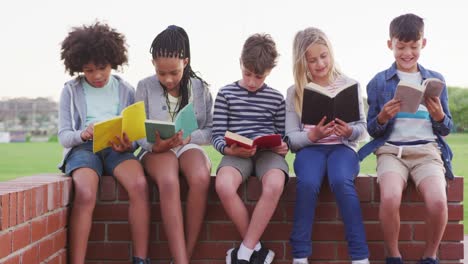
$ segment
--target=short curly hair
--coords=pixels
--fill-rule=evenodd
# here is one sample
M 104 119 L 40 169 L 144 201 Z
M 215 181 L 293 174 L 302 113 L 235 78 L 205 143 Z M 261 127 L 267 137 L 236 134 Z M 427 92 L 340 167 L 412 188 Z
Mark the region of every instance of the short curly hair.
M 98 22 L 88 26 L 84 25 L 80 27 L 75 27 L 69 32 L 67 37 L 63 41 L 61 45 L 61 59 L 64 61 L 65 69 L 72 76 L 76 73 L 82 72 L 84 64 L 93 63 L 96 65 L 111 65 L 112 69 L 116 69 L 128 62 L 127 53 L 126 40 L 124 35 L 111 28 L 106 24 Z

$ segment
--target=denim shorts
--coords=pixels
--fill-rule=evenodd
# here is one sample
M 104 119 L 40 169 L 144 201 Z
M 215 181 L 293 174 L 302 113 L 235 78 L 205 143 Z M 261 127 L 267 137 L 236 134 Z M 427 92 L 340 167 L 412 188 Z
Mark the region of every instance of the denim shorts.
M 80 145 L 76 146 L 69 152 L 61 169 L 65 174 L 71 176 L 74 170 L 81 168 L 88 168 L 92 169 L 100 176 L 104 174 L 113 176 L 113 171 L 118 165 L 124 161 L 133 159 L 136 160 L 136 157 L 130 152 L 126 152 L 120 153 L 115 151 L 111 148 L 107 148 L 103 150 L 93 154 L 93 144 L 91 140 Z

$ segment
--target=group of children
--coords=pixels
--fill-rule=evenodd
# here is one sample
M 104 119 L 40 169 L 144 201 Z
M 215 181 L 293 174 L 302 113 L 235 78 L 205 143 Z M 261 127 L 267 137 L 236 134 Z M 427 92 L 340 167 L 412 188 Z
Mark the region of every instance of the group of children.
M 312 253 L 312 229 L 316 204 L 321 185 L 326 176 L 335 197 L 344 223 L 350 258 L 354 264 L 369 263 L 369 254 L 360 206 L 354 183 L 359 171 L 359 161 L 372 152 L 377 155 L 377 175 L 380 188 L 380 219 L 387 253 L 386 264 L 404 263 L 398 249 L 399 211 L 402 193 L 410 176 L 425 201 L 427 212 L 426 247 L 420 263 L 438 263 L 437 252 L 447 221 L 446 178 L 453 178 L 450 162 L 452 154 L 443 137 L 449 133 L 453 124 L 448 107 L 447 88 L 440 97 L 427 98 L 415 114 L 399 112 L 401 102 L 393 98 L 397 84 L 401 80 L 420 84 L 426 78 L 434 77 L 444 80 L 439 73 L 425 69 L 418 62 L 420 52 L 426 43 L 423 19 L 413 14 L 405 14 L 394 19 L 390 25 L 389 49 L 393 51 L 395 61 L 390 68 L 377 74 L 367 85 L 369 109 L 366 117 L 361 95 L 359 101 L 360 120 L 348 123 L 338 119 L 325 123 L 326 116 L 317 125 L 301 124 L 304 86 L 311 81 L 332 92 L 344 84 L 355 81 L 343 74 L 337 67 L 330 42 L 321 30 L 310 27 L 296 33 L 293 45 L 293 66 L 294 84 L 288 89 L 286 101 L 281 93 L 266 84 L 265 80 L 277 63 L 276 44 L 268 34 L 254 34 L 245 41 L 240 59 L 241 79 L 221 88 L 213 102 L 207 83 L 192 70 L 188 35 L 183 28 L 172 25 L 157 35 L 149 48 L 156 73 L 141 80 L 134 91 L 132 86 L 111 72 L 127 62 L 125 37 L 105 24 L 98 23 L 73 29 L 62 43 L 61 57 L 69 74 L 83 73 L 65 84 L 60 100 L 59 123 L 59 139 L 64 148 L 64 159 L 60 167 L 65 174 L 72 176 L 75 190 L 69 225 L 70 233 L 70 263 L 84 263 L 100 176 L 112 174 L 129 194 L 129 220 L 133 245 L 133 263 L 151 263 L 148 254 L 150 207 L 146 174 L 158 187 L 162 217 L 173 264 L 187 264 L 192 257 L 205 213 L 210 180 L 211 162 L 201 145 L 211 144 L 224 156 L 217 169 L 215 189 L 226 212 L 242 237 L 241 245 L 226 252 L 227 264 L 272 263 L 275 253 L 259 242 L 275 210 L 290 174 L 285 156 L 289 150 L 296 153 L 294 168 L 297 179 L 296 203 L 291 238 L 293 263 L 306 264 Z M 149 143 L 144 139 L 131 143 L 125 134 L 108 148 L 97 153 L 92 153 L 93 123 L 119 115 L 122 109 L 137 101 L 145 101 L 147 118 L 169 121 L 188 103 L 192 103 L 199 128 L 184 140 L 181 130 L 169 139 L 162 139 L 156 133 L 156 144 Z M 247 149 L 235 144 L 227 146 L 224 135 L 227 130 L 252 139 L 266 134 L 282 134 L 282 145 L 269 149 Z M 253 174 L 262 183 L 262 193 L 251 215 L 237 192 L 238 188 Z M 184 177 L 189 189 L 184 214 L 180 198 L 180 179 Z M 374 139 L 357 152 L 359 141 L 366 136 L 367 131 Z M 141 146 L 141 151 L 135 156 L 132 151 Z

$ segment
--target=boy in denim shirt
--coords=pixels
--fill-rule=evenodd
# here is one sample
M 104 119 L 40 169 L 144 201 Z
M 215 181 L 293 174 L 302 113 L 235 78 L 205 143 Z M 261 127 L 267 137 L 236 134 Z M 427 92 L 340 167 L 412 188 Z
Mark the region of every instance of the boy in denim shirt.
M 400 225 L 399 209 L 401 202 L 402 193 L 409 177 L 413 180 L 425 203 L 427 215 L 426 230 L 426 245 L 422 258 L 418 263 L 439 263 L 436 254 L 447 223 L 447 209 L 446 184 L 445 177 L 453 179 L 450 162 L 452 155 L 449 147 L 443 137 L 448 135 L 453 125 L 452 119 L 448 105 L 448 92 L 445 86 L 440 97 L 431 97 L 425 98 L 425 105 L 420 104 L 418 110 L 415 114 L 400 112 L 401 102 L 393 98 L 398 82 L 402 80 L 419 84 L 427 78 L 437 78 L 444 81 L 443 76 L 436 72 L 425 69 L 418 62 L 420 52 L 426 44 L 423 19 L 413 14 L 405 14 L 393 19 L 390 25 L 390 39 L 387 43 L 395 58 L 393 65 L 388 69 L 377 74 L 369 83 L 367 87 L 369 109 L 367 121 L 367 129 L 373 140 L 364 146 L 359 152 L 361 161 L 373 151 L 377 157 L 377 175 L 380 188 L 380 201 L 379 216 L 383 232 L 387 254 L 386 263 L 404 263 L 398 248 L 398 240 Z

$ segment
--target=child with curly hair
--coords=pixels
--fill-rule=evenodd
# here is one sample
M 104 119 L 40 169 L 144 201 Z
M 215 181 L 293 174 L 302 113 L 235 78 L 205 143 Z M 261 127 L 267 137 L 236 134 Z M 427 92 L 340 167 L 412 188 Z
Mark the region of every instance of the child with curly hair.
M 61 58 L 64 62 L 65 68 L 72 76 L 78 72 L 78 76 L 65 84 L 60 99 L 58 139 L 64 148 L 64 158 L 60 168 L 65 174 L 72 177 L 74 188 L 74 199 L 69 224 L 70 230 L 69 255 L 70 263 L 84 263 L 87 245 L 92 222 L 92 215 L 95 205 L 99 181 L 102 174 L 113 175 L 128 193 L 129 197 L 129 220 L 133 244 L 133 263 L 143 264 L 151 262 L 147 258 L 147 248 L 149 237 L 149 223 L 150 219 L 148 187 L 142 167 L 132 152 L 134 147 L 125 134 L 122 138 L 118 138 L 119 143 L 96 153 L 92 152 L 93 124 L 119 115 L 122 109 L 134 102 L 134 88 L 119 77 L 110 73 L 127 62 L 127 52 L 124 35 L 104 24 L 98 22 L 91 25 L 74 28 L 62 42 L 61 51 Z

